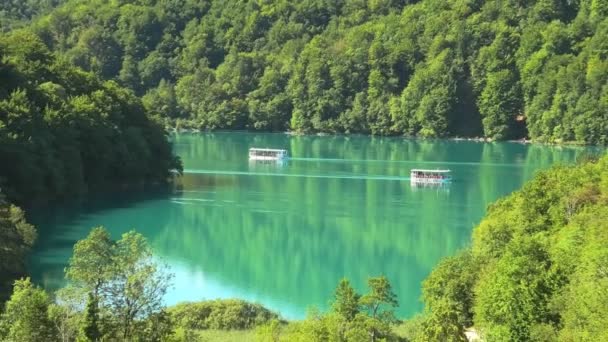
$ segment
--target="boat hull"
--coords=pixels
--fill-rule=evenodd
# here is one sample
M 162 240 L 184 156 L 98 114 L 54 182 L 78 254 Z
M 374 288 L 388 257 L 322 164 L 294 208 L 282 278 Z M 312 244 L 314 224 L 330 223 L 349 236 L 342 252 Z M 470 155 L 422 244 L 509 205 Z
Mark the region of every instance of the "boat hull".
M 450 183 L 452 178 L 436 179 L 420 178 L 416 177 L 411 177 L 410 181 L 411 183 L 422 184 L 443 184 Z
M 249 160 L 253 160 L 270 161 L 281 161 L 286 159 L 286 157 L 281 157 L 263 156 L 249 156 Z

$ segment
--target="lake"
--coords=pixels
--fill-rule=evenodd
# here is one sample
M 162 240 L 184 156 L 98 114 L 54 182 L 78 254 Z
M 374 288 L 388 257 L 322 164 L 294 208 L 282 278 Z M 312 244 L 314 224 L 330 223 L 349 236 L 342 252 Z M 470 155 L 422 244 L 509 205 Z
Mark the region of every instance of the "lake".
M 39 238 L 29 266 L 34 280 L 51 290 L 63 285 L 63 272 L 76 241 L 86 236 L 92 227 L 103 225 L 116 237 L 133 228 L 146 236 L 159 258 L 168 264 L 174 274 L 174 285 L 166 297 L 167 304 L 204 299 L 236 297 L 261 303 L 288 318 L 302 318 L 310 307 L 326 308 L 341 277 L 348 277 L 359 292 L 365 292 L 368 276 L 387 275 L 399 299 L 398 317 L 407 318 L 421 310 L 421 282 L 442 257 L 449 256 L 469 244 L 472 230 L 482 217 L 488 204 L 519 188 L 539 170 L 561 163 L 570 163 L 587 152 L 586 148 L 463 141 L 429 140 L 359 136 L 297 136 L 279 134 L 221 132 L 173 135 L 174 150 L 183 160 L 185 174 L 172 189 L 116 194 L 32 212 L 30 216 L 39 229 Z M 450 168 L 454 181 L 446 186 L 412 187 L 408 175 L 412 168 Z M 247 154 L 249 147 L 287 148 L 292 158 L 284 163 L 249 163 Z

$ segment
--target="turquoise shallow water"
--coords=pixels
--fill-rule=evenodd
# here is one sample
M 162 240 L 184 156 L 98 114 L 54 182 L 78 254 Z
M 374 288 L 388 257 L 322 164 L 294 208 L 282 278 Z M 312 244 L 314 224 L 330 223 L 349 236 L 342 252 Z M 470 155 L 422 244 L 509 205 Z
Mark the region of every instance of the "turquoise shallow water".
M 326 308 L 339 278 L 348 277 L 360 291 L 364 291 L 367 277 L 384 274 L 391 280 L 400 302 L 398 316 L 406 318 L 421 310 L 420 283 L 441 258 L 452 254 L 469 243 L 472 229 L 482 217 L 488 204 L 518 188 L 537 171 L 558 163 L 569 163 L 589 151 L 583 148 L 441 140 L 424 141 L 360 136 L 292 136 L 284 134 L 226 133 L 180 134 L 172 137 L 176 153 L 181 156 L 186 172 L 177 186 L 168 190 L 150 190 L 139 193 L 121 193 L 36 211 L 31 215 L 41 234 L 30 262 L 34 279 L 51 290 L 62 285 L 63 271 L 75 241 L 84 237 L 93 226 L 104 225 L 117 238 L 125 231 L 136 229 L 148 238 L 158 257 L 167 262 L 175 275 L 173 287 L 165 298 L 168 304 L 189 300 L 234 297 L 260 302 L 289 318 L 302 318 L 310 306 Z M 444 187 L 411 187 L 408 172 L 413 168 L 450 168 L 455 181 Z M 251 147 L 286 148 L 293 158 L 284 163 L 250 163 L 246 151 Z

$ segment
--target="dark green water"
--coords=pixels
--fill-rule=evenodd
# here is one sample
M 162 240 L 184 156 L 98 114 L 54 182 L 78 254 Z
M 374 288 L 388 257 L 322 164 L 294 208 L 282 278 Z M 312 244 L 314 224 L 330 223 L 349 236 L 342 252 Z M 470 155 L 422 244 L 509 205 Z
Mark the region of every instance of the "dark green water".
M 150 191 L 140 194 L 125 193 L 32 214 L 41 234 L 30 264 L 35 280 L 51 289 L 61 285 L 63 272 L 75 241 L 84 237 L 93 226 L 105 225 L 117 239 L 126 230 L 136 229 L 147 237 L 158 255 L 171 266 L 175 285 L 166 298 L 168 305 L 179 301 L 226 297 L 237 297 L 260 302 L 290 318 L 302 318 L 310 305 L 325 308 L 339 279 L 346 276 L 363 292 L 367 277 L 384 274 L 391 280 L 400 302 L 398 316 L 407 317 L 421 310 L 420 283 L 440 259 L 469 244 L 472 229 L 481 218 L 488 204 L 518 188 L 537 171 L 553 164 L 571 162 L 587 151 L 581 148 L 564 148 L 508 143 L 483 143 L 459 141 L 414 141 L 397 138 L 376 138 L 361 136 L 292 136 L 281 134 L 212 133 L 199 135 L 185 134 L 174 136 L 175 150 L 182 158 L 186 172 L 178 189 L 167 191 Z M 448 187 L 411 187 L 408 177 L 411 168 L 451 168 L 455 180 Z M 250 164 L 246 151 L 251 147 L 287 148 L 293 158 L 284 164 Z

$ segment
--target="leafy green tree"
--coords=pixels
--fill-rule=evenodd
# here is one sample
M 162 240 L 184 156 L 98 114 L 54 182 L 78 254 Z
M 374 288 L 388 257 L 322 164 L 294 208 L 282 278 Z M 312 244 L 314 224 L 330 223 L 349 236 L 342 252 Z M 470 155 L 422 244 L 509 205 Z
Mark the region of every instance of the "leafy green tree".
M 1 317 L 0 324 L 0 332 L 2 340 L 11 341 L 35 342 L 42 341 L 53 341 L 56 337 L 56 332 L 49 318 L 49 311 L 50 300 L 45 292 L 41 289 L 33 285 L 28 278 L 15 281 L 13 293 L 9 301 L 6 303 L 4 312 Z
M 344 278 L 339 282 L 338 286 L 335 291 L 335 297 L 334 301 L 332 305 L 333 311 L 340 315 L 348 321 L 352 321 L 359 312 L 359 303 L 360 295 L 356 293 L 350 284 L 348 280 Z
M 178 107 L 174 86 L 162 79 L 158 85 L 158 87 L 147 92 L 142 98 L 143 104 L 147 111 L 159 117 L 163 117 L 176 118 L 181 116 Z
M 499 140 L 521 136 L 521 132 L 516 132 L 516 120 L 518 116 L 522 116 L 522 106 L 520 90 L 517 80 L 511 71 L 507 70 L 502 70 L 487 75 L 486 85 L 479 99 L 479 109 L 482 116 L 485 135 L 492 138 Z
M 113 256 L 113 247 L 114 243 L 109 234 L 103 227 L 97 227 L 92 229 L 88 236 L 75 244 L 73 254 L 66 269 L 66 278 L 77 285 L 82 287 L 92 295 L 95 300 L 89 303 L 98 303 L 104 287 L 111 278 L 110 270 Z
M 484 339 L 502 341 L 570 341 L 579 340 L 584 341 L 601 340 L 606 336 L 605 319 L 601 307 L 606 306 L 604 293 L 607 284 L 602 266 L 605 258 L 606 201 L 608 197 L 608 156 L 599 159 L 591 158 L 570 167 L 558 166 L 537 175 L 520 190 L 491 205 L 486 216 L 474 231 L 472 246 L 467 250 L 440 263 L 423 284 L 423 296 L 426 306 L 421 325 L 414 336 L 421 340 L 465 341 L 464 328 L 473 327 Z
M 440 264 L 436 266 L 432 272 L 425 280 L 422 287 L 423 298 L 427 308 L 435 319 L 440 319 L 444 312 L 448 317 L 443 318 L 453 324 L 452 330 L 460 331 L 461 336 L 464 332 L 464 328 L 472 326 L 473 322 L 473 301 L 474 297 L 473 288 L 476 279 L 474 259 L 469 251 L 463 251 L 455 256 L 442 260 Z M 446 328 L 447 324 L 433 325 L 436 327 Z
M 55 57 L 34 33 L 23 30 L 0 37 L 0 47 L 6 79 L 0 86 L 0 161 L 4 167 L 0 169 L 0 177 L 6 180 L 2 187 L 9 200 L 19 204 L 31 204 L 34 200 L 42 201 L 82 194 L 109 185 L 167 181 L 172 169 L 180 170 L 180 161 L 173 155 L 162 126 L 150 117 L 140 100 L 132 92 L 120 87 L 114 82 L 103 82 L 91 73 L 87 73 L 67 63 L 64 57 Z
M 11 282 L 15 279 L 24 275 L 27 254 L 35 241 L 37 234 L 35 228 L 26 222 L 24 213 L 20 208 L 6 202 L 6 201 L 0 189 L 0 290 L 0 302 L 4 302 L 7 298 L 11 288 Z
M 66 342 L 74 341 L 82 336 L 80 333 L 83 319 L 82 310 L 82 302 L 81 300 L 83 296 L 68 285 L 68 287 L 55 291 L 54 295 L 55 299 L 53 303 L 49 307 L 49 316 L 57 332 L 58 338 L 59 341 Z
M 393 291 L 390 283 L 384 275 L 379 277 L 371 278 L 368 279 L 368 284 L 370 292 L 364 295 L 360 299 L 360 303 L 372 318 L 379 319 L 388 322 L 395 322 L 394 312 L 390 309 L 398 306 L 398 302 L 397 297 Z
M 142 321 L 161 311 L 163 307 L 162 299 L 168 288 L 171 276 L 166 270 L 166 266 L 159 264 L 154 260 L 151 249 L 142 235 L 132 231 L 124 234 L 120 240 L 112 241 L 107 231 L 100 226 L 92 230 L 88 237 L 78 242 L 74 248 L 74 253 L 66 270 L 66 277 L 74 281 L 76 285 L 88 292 L 90 297 L 87 303 L 87 314 L 83 329 L 88 338 L 94 340 L 101 330 L 100 321 L 110 321 L 110 327 L 104 329 L 113 331 L 115 338 L 127 340 L 137 338 L 137 325 Z M 103 336 L 107 332 L 102 331 Z
M 393 291 L 390 283 L 385 276 L 381 276 L 368 279 L 368 286 L 371 291 L 360 298 L 360 303 L 366 313 L 366 317 L 359 315 L 358 323 L 366 328 L 373 341 L 387 334 L 388 326 L 397 322 L 393 309 L 398 306 L 397 297 Z
M 117 317 L 122 337 L 127 340 L 134 336 L 136 329 L 135 323 L 137 319 L 148 317 L 153 314 L 160 311 L 163 305 L 162 300 L 169 286 L 171 276 L 162 265 L 157 264 L 153 257 L 152 252 L 145 239 L 141 234 L 132 231 L 124 234 L 121 239 L 116 242 L 110 268 L 111 280 L 104 289 L 105 299 L 110 309 Z

